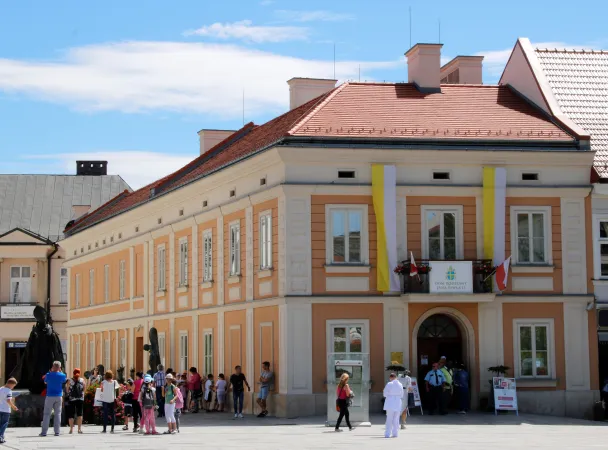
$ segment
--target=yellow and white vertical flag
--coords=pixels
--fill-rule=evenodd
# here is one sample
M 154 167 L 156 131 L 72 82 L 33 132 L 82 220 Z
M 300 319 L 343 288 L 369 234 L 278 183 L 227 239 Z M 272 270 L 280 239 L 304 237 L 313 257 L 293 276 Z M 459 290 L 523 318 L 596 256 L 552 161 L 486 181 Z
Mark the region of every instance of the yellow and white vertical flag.
M 372 164 L 372 194 L 377 226 L 377 290 L 381 292 L 398 292 L 400 287 L 398 276 L 393 270 L 397 265 L 397 244 L 396 203 L 396 167 L 391 165 Z
M 506 169 L 498 167 L 483 167 L 483 207 L 484 249 L 484 259 L 492 259 L 494 267 L 505 262 L 505 219 L 506 197 Z

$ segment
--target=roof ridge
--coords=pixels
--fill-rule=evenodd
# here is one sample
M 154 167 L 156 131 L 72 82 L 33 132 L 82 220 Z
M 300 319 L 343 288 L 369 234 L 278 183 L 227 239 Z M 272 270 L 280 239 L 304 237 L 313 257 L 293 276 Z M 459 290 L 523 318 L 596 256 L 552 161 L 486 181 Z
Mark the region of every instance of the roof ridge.
M 298 119 L 292 128 L 288 130 L 287 135 L 292 135 L 295 133 L 332 99 L 347 86 L 350 85 L 350 82 L 344 82 L 343 84 L 334 89 L 328 93 L 325 93 L 326 97 L 322 100 L 315 106 L 302 118 Z
M 591 49 L 579 48 L 581 49 L 573 48 L 568 48 L 564 47 L 558 48 L 557 47 L 552 49 L 550 48 L 537 48 L 533 49 L 537 52 L 548 53 L 565 53 L 588 54 L 608 54 L 608 50 L 596 49 Z
M 133 193 L 125 189 L 114 197 L 110 199 L 106 202 L 94 210 L 90 212 L 85 214 L 79 218 L 75 219 L 73 223 L 68 227 L 66 226 L 64 229 L 64 234 L 69 230 L 73 230 L 77 228 L 86 219 L 90 218 L 94 215 L 98 213 L 103 209 L 109 206 L 116 201 L 123 198 L 133 194 Z M 139 190 L 145 189 L 146 186 L 142 188 Z

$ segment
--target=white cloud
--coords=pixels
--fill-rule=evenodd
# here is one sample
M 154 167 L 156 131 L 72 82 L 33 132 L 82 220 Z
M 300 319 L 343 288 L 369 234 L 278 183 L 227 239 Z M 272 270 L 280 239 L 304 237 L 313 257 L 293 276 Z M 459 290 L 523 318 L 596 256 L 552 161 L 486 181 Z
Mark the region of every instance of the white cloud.
M 179 169 L 194 159 L 197 155 L 192 156 L 142 151 L 127 151 L 104 151 L 81 153 L 69 153 L 50 155 L 32 155 L 24 158 L 30 160 L 46 160 L 45 167 L 45 173 L 49 173 L 49 165 L 58 173 L 73 174 L 76 160 L 108 160 L 108 174 L 119 175 L 135 190 L 161 178 Z M 36 162 L 35 166 L 40 168 L 40 163 Z
M 161 110 L 209 114 L 222 119 L 236 119 L 242 116 L 242 94 L 245 89 L 246 111 L 247 120 L 262 113 L 268 115 L 285 111 L 288 106 L 288 87 L 285 81 L 295 76 L 318 78 L 333 77 L 333 62 L 289 57 L 238 46 L 223 44 L 134 41 L 77 47 L 69 50 L 57 61 L 34 61 L 14 59 L 0 59 L 0 91 L 26 95 L 35 99 L 68 105 L 79 110 L 92 111 L 116 110 L 129 113 Z M 384 62 L 337 61 L 336 76 L 340 80 L 357 78 L 360 64 L 363 79 L 372 79 L 370 72 L 376 69 L 396 68 L 403 63 L 399 60 Z
M 273 43 L 298 40 L 307 40 L 309 31 L 306 27 L 292 26 L 256 26 L 249 20 L 244 20 L 231 23 L 214 23 L 210 25 L 206 25 L 198 29 L 186 31 L 183 35 L 190 36 L 201 36 L 225 40 L 242 40 L 247 42 L 260 43 L 269 42 Z
M 278 10 L 274 13 L 279 19 L 288 21 L 303 22 L 323 21 L 328 22 L 335 22 L 339 21 L 354 20 L 354 15 L 347 13 L 337 13 L 325 10 L 304 11 L 290 10 Z

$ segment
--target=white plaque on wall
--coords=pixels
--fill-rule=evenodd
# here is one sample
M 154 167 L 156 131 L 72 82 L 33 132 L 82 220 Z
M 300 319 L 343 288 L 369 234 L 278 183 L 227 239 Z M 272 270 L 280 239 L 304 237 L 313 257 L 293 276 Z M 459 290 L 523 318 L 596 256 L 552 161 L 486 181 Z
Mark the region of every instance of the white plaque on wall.
M 430 261 L 429 285 L 430 293 L 473 293 L 472 261 Z

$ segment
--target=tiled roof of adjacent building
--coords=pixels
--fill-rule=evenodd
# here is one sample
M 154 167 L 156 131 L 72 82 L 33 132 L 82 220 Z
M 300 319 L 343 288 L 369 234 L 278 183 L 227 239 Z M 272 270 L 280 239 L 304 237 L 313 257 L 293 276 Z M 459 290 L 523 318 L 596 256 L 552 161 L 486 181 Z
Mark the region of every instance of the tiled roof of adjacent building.
M 524 142 L 536 142 L 540 145 L 554 143 L 575 143 L 576 139 L 545 114 L 507 86 L 463 85 L 442 85 L 442 93 L 422 94 L 413 84 L 363 83 L 348 82 L 260 126 L 250 123 L 181 169 L 135 192 L 125 194 L 111 201 L 75 222 L 66 232 L 72 234 L 152 200 L 159 195 L 211 174 L 225 167 L 293 137 L 336 138 L 357 139 L 370 137 L 393 141 L 422 140 L 442 142 L 483 142 L 512 141 L 517 144 Z
M 547 80 L 562 112 L 591 135 L 591 148 L 596 152 L 594 165 L 599 174 L 604 178 L 608 177 L 608 52 L 604 51 L 556 49 L 536 49 L 535 52 Z
M 59 241 L 63 236 L 63 231 L 67 223 L 74 218 L 72 206 L 80 205 L 90 205 L 93 210 L 125 190 L 131 190 L 121 177 L 116 175 L 96 176 L 66 175 L 12 175 L 0 174 L 0 235 L 15 228 L 22 228 L 53 241 Z

